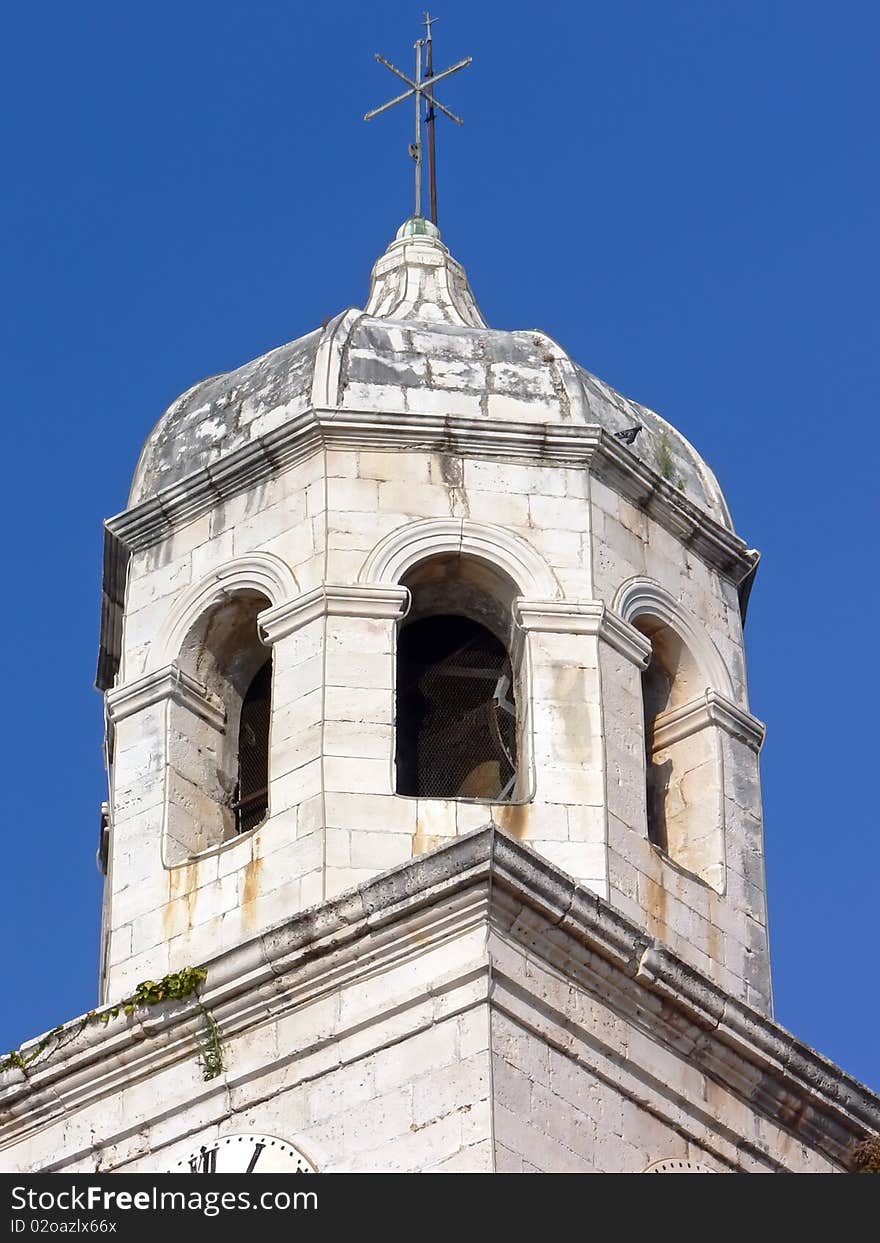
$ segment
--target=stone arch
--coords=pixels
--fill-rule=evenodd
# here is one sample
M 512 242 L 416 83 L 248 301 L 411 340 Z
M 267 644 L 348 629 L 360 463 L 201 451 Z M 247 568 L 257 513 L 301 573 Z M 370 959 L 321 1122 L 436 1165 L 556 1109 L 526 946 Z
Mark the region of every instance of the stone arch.
M 714 644 L 701 627 L 695 624 L 689 613 L 669 592 L 653 579 L 637 576 L 623 584 L 615 595 L 612 606 L 622 619 L 633 624 L 641 615 L 654 617 L 678 635 L 693 663 L 692 677 L 699 671 L 703 685 L 695 687 L 694 695 L 710 687 L 731 699 L 735 696 L 733 683 L 726 665 Z
M 397 639 L 398 679 L 401 675 L 402 629 L 416 627 L 422 619 L 447 615 L 468 618 L 504 646 L 507 663 L 500 661 L 498 682 L 485 702 L 496 701 L 496 710 L 511 713 L 516 743 L 506 747 L 514 778 L 503 783 L 503 801 L 523 801 L 531 787 L 531 704 L 528 651 L 521 628 L 515 624 L 513 604 L 521 596 L 549 600 L 562 596 L 558 580 L 540 554 L 527 543 L 502 528 L 462 518 L 414 521 L 394 530 L 380 542 L 366 558 L 359 575 L 360 583 L 374 585 L 405 585 L 411 593 L 412 607 Z M 435 797 L 494 801 L 488 782 L 483 793 L 465 783 L 457 793 L 446 792 Z M 398 762 L 405 751 L 398 731 L 395 759 L 399 791 L 410 793 L 405 783 L 401 786 Z M 399 728 L 405 715 L 399 693 L 395 718 Z M 416 668 L 419 661 L 409 661 L 409 667 Z M 482 639 L 487 652 L 493 646 Z
M 164 859 L 168 867 L 180 864 L 258 827 L 269 814 L 269 763 L 273 669 L 272 654 L 260 637 L 257 619 L 271 604 L 266 594 L 251 587 L 239 586 L 213 593 L 184 635 L 172 666 L 192 690 L 188 698 L 173 694 L 166 703 L 166 761 Z
M 625 583 L 614 598 L 617 612 L 651 642 L 651 659 L 641 675 L 645 765 L 645 806 L 648 840 L 670 860 L 721 891 L 724 884 L 723 780 L 722 751 L 717 726 L 708 707 L 712 691 L 730 696 L 730 676 L 715 646 L 674 598 L 652 579 L 638 578 Z
M 270 608 L 291 600 L 299 594 L 299 585 L 293 570 L 281 557 L 269 552 L 254 552 L 228 560 L 178 596 L 160 627 L 148 654 L 146 672 L 162 668 L 177 659 L 187 635 L 206 612 L 224 598 L 238 592 L 254 592 L 266 597 Z
M 396 636 L 396 793 L 426 799 L 474 800 L 503 803 L 520 801 L 525 784 L 522 759 L 527 706 L 524 700 L 525 665 L 523 635 L 515 623 L 513 605 L 519 594 L 516 582 L 493 563 L 457 551 L 430 555 L 408 569 L 400 582 L 410 592 L 410 609 Z
M 255 552 L 228 560 L 182 592 L 173 603 L 148 654 L 146 676 L 173 669 L 172 681 L 188 688 L 188 694 L 170 693 L 166 706 L 166 742 L 163 859 L 167 866 L 176 866 L 257 826 L 268 813 L 269 734 L 271 718 L 272 656 L 258 632 L 258 615 L 299 595 L 295 573 L 282 558 L 270 552 Z M 245 811 L 243 804 L 245 792 L 243 738 L 256 730 L 260 760 L 250 765 L 256 773 L 266 769 L 266 791 Z M 255 695 L 256 681 L 262 670 L 263 691 Z
M 479 523 L 466 518 L 438 518 L 408 523 L 392 531 L 377 544 L 365 560 L 358 577 L 359 582 L 368 584 L 397 583 L 419 562 L 440 555 L 458 554 L 489 563 L 501 570 L 515 583 L 521 594 L 531 599 L 557 599 L 563 594 L 551 568 L 539 553 L 525 541 L 503 528 L 490 524 Z

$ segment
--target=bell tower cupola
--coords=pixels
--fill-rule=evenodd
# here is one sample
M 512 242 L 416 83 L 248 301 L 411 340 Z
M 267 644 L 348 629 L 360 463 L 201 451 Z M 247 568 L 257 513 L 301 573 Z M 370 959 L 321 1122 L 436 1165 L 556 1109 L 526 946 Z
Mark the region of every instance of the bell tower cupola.
M 692 446 L 662 417 L 614 392 L 541 331 L 497 331 L 485 324 L 464 273 L 432 223 L 418 216 L 406 221 L 374 267 L 369 298 L 303 338 L 190 389 L 165 412 L 141 453 L 127 510 L 108 521 L 101 683 L 106 692 L 110 780 L 103 972 L 106 995 L 124 995 L 137 981 L 207 959 L 356 884 L 487 824 L 528 844 L 733 994 L 766 1012 L 771 1009 L 758 760 L 764 729 L 748 710 L 742 622 L 757 557 L 736 534 L 715 476 Z

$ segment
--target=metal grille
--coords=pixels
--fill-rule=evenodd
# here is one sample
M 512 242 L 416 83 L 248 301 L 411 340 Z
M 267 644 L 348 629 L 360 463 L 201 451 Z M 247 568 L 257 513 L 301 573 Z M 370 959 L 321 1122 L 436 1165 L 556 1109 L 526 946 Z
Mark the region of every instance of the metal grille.
M 271 657 L 255 675 L 243 699 L 239 729 L 238 780 L 234 807 L 237 833 L 248 832 L 262 822 L 268 808 L 268 762 L 271 695 Z
M 464 617 L 444 615 L 416 621 L 402 631 L 398 647 L 397 750 L 398 793 L 428 798 L 471 798 L 504 801 L 513 796 L 516 771 L 516 711 L 510 662 L 504 646 L 484 627 Z

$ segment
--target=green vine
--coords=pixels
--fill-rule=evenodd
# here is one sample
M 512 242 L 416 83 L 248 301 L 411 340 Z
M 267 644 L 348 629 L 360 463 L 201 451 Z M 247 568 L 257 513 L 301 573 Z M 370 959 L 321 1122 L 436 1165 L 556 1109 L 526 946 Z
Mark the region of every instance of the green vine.
M 670 482 L 673 478 L 675 466 L 667 433 L 663 432 L 660 437 L 657 452 L 657 463 L 659 471 L 663 478 Z
M 658 471 L 664 479 L 680 490 L 684 488 L 684 481 L 681 476 L 677 474 L 675 461 L 672 451 L 668 433 L 663 432 L 660 437 L 656 456 Z
M 51 1052 L 55 1053 L 81 1033 L 90 1022 L 99 1022 L 104 1026 L 121 1013 L 131 1016 L 139 1009 L 157 1006 L 168 1000 L 180 1000 L 197 994 L 200 986 L 206 981 L 208 973 L 205 967 L 186 967 L 179 971 L 170 973 L 158 980 L 148 980 L 138 984 L 133 994 L 115 1006 L 100 1012 L 90 1011 L 62 1038 L 65 1028 L 59 1025 L 44 1035 L 26 1056 L 19 1049 L 10 1051 L 0 1062 L 0 1074 L 12 1069 L 24 1071 L 41 1057 L 54 1044 Z M 223 1072 L 225 1065 L 218 1025 L 212 1014 L 199 1000 L 199 1008 L 205 1022 L 205 1032 L 200 1045 L 199 1058 L 205 1080 L 213 1079 Z
M 169 999 L 179 1000 L 194 994 L 207 977 L 207 969 L 200 967 L 187 967 L 178 972 L 170 973 L 158 981 L 148 980 L 138 985 L 129 1004 L 134 1008 L 155 1006 Z
M 225 1067 L 224 1056 L 218 1026 L 214 1017 L 207 1008 L 201 1006 L 206 1029 L 200 1052 L 200 1063 L 202 1067 L 204 1080 L 209 1081 L 223 1073 Z
M 14 1068 L 22 1070 L 37 1060 L 50 1044 L 53 1038 L 57 1037 L 63 1029 L 57 1026 L 40 1039 L 33 1051 L 26 1056 L 22 1055 L 21 1050 L 11 1050 L 0 1064 L 0 1072 Z

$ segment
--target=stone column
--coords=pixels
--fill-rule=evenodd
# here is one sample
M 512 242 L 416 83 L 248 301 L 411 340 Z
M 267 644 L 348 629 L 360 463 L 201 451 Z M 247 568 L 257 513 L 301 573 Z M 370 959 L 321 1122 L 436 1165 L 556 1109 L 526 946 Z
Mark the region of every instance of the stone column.
M 411 857 L 413 833 L 414 806 L 395 796 L 394 765 L 395 743 L 394 739 L 397 624 L 409 607 L 409 590 L 398 585 L 326 585 L 326 617 L 325 705 L 323 750 L 327 849 L 325 873 L 325 898 Z
M 312 901 L 319 901 L 411 856 L 413 828 L 396 810 L 393 784 L 395 653 L 396 623 L 405 613 L 409 599 L 408 589 L 398 586 L 325 584 L 260 616 L 261 634 L 276 651 L 276 701 L 273 709 L 271 816 L 295 814 L 297 842 L 319 833 L 321 846 L 315 857 L 320 876 Z
M 224 729 L 224 709 L 205 687 L 173 663 L 106 694 L 107 712 L 114 736 L 112 772 L 110 853 L 107 882 L 110 888 L 106 993 L 114 996 L 142 978 L 162 976 L 168 971 L 170 894 L 167 870 L 172 846 L 179 846 L 189 830 L 198 830 L 198 814 L 191 801 L 199 795 L 192 782 L 198 775 L 181 762 L 173 771 L 178 783 L 171 780 L 169 719 L 174 709 L 179 731 L 213 736 Z M 180 813 L 173 841 L 168 836 L 172 809 Z
M 601 601 L 556 600 L 538 601 L 519 600 L 515 606 L 518 623 L 527 632 L 531 685 L 534 809 L 523 809 L 523 816 L 535 822 L 528 838 L 534 847 L 603 896 L 608 896 L 608 817 L 621 814 L 621 793 L 635 777 L 635 750 L 628 723 L 608 720 L 607 693 L 618 685 L 617 664 L 631 671 L 636 681 L 650 654 L 650 644 L 640 633 L 609 611 Z

